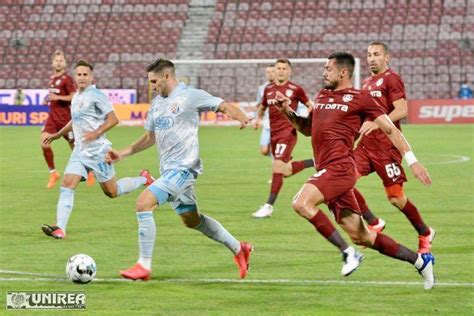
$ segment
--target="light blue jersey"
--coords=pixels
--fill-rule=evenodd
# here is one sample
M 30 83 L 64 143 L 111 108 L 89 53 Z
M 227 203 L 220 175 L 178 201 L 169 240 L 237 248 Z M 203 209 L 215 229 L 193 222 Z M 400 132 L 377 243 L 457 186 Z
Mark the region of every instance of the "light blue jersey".
M 196 89 L 183 83 L 179 83 L 169 96 L 165 98 L 158 96 L 153 99 L 151 107 L 148 113 L 145 130 L 154 131 L 158 154 L 160 158 L 160 173 L 162 174 L 167 170 L 190 170 L 201 175 L 203 168 L 199 153 L 198 129 L 200 118 L 200 113 L 206 111 L 217 111 L 218 107 L 224 100 L 220 98 L 212 96 L 204 90 Z
M 73 132 L 75 136 L 74 151 L 80 158 L 92 158 L 96 156 L 103 156 L 111 146 L 111 142 L 107 140 L 105 133 L 95 140 L 88 142 L 83 142 L 82 138 L 85 133 L 95 130 L 105 123 L 107 114 L 113 111 L 113 108 L 105 94 L 94 86 L 93 84 L 81 92 L 76 92 L 73 97 L 71 103 L 71 111 Z
M 265 133 L 269 135 L 270 124 L 269 117 L 269 112 L 267 107 L 264 112 L 264 115 L 262 119 L 262 124 L 263 128 L 269 130 L 267 131 L 262 131 L 262 136 L 264 132 Z M 265 88 L 269 83 L 268 82 L 259 86 L 257 92 L 257 100 L 256 98 L 257 105 L 261 103 L 263 96 Z
M 111 180 L 115 175 L 115 170 L 113 165 L 105 162 L 105 155 L 111 147 L 111 142 L 107 140 L 104 134 L 95 140 L 88 142 L 84 142 L 82 138 L 86 132 L 94 131 L 105 123 L 107 114 L 114 111 L 106 95 L 93 85 L 91 85 L 81 92 L 76 92 L 73 97 L 71 103 L 71 111 L 73 132 L 75 136 L 74 149 L 65 170 L 65 174 L 75 174 L 86 178 L 89 169 L 93 171 L 98 182 L 102 183 Z

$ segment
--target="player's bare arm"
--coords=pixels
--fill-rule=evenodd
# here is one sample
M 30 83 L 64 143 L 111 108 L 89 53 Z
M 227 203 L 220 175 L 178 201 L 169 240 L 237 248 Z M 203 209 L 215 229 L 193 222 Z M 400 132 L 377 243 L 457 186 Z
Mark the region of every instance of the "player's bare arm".
M 238 107 L 233 104 L 232 104 L 224 102 L 219 105 L 217 111 L 227 115 L 231 118 L 240 122 L 240 129 L 241 129 L 245 128 L 250 121 L 246 114 L 243 113 Z
M 129 156 L 147 149 L 155 144 L 155 133 L 152 131 L 147 131 L 136 141 L 129 146 L 121 150 L 114 150 L 112 149 L 107 153 L 105 158 L 107 163 L 114 163 L 119 161 Z
M 305 104 L 305 105 L 308 109 L 308 113 L 310 113 L 312 111 L 314 104 L 312 100 L 308 100 Z
M 52 142 L 53 141 L 60 138 L 65 135 L 71 131 L 72 131 L 72 121 L 73 120 L 69 121 L 67 125 L 64 126 L 61 130 L 56 133 L 52 134 L 50 134 L 44 138 L 43 143 L 47 145 L 47 144 L 51 144 Z
M 302 117 L 298 116 L 294 110 L 290 108 L 291 100 L 280 92 L 278 90 L 276 93 L 277 106 L 281 113 L 283 113 L 297 130 L 301 133 L 306 136 L 311 136 L 312 116 L 310 115 L 307 117 Z
M 264 110 L 265 112 L 264 106 L 262 104 L 258 104 L 257 107 L 257 112 L 256 119 L 254 123 L 254 128 L 257 129 L 259 128 L 264 115 Z
M 432 181 L 426 169 L 422 164 L 418 162 L 408 142 L 400 131 L 393 123 L 387 115 L 381 115 L 375 119 L 374 123 L 375 122 L 388 137 L 396 148 L 397 148 L 404 157 L 412 172 L 417 179 L 425 185 L 430 185 Z
M 408 112 L 408 108 L 407 101 L 403 98 L 401 98 L 393 102 L 394 110 L 389 113 L 388 116 L 391 120 L 393 122 L 399 121 L 400 120 L 406 117 Z M 377 124 L 371 121 L 365 121 L 361 127 L 359 131 L 359 134 L 363 136 L 363 135 L 367 135 L 371 133 L 373 131 L 378 129 L 379 127 Z
M 103 134 L 115 126 L 119 123 L 119 120 L 115 112 L 111 111 L 113 112 L 108 113 L 106 116 L 105 122 L 100 127 L 93 131 L 85 132 L 83 137 L 82 140 L 86 142 L 89 142 L 94 140 L 98 138 Z

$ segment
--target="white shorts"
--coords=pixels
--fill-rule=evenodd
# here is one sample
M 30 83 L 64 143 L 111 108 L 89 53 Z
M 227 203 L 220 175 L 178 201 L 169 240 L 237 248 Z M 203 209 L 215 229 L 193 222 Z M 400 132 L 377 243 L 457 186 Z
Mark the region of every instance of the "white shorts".
M 197 174 L 189 170 L 183 170 L 171 169 L 163 172 L 160 177 L 151 184 L 148 188 L 155 196 L 159 205 L 162 205 L 169 201 L 172 207 L 178 215 L 192 211 L 197 211 L 197 201 L 194 189 L 194 185 L 196 181 Z
M 261 133 L 260 140 L 260 146 L 266 146 L 270 145 L 270 141 L 271 137 L 270 130 L 269 128 L 263 128 Z
M 115 170 L 113 165 L 105 162 L 105 155 L 99 159 L 86 158 L 82 158 L 73 150 L 64 173 L 67 174 L 81 175 L 85 180 L 87 177 L 88 171 L 92 170 L 96 178 L 99 183 L 107 182 L 115 176 Z

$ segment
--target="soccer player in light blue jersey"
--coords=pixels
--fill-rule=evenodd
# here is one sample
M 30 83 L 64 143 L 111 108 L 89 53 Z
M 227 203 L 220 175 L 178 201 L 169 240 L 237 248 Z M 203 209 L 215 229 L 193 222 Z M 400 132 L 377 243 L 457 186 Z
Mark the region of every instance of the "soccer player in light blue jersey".
M 262 155 L 267 156 L 271 155 L 270 140 L 270 123 L 268 109 L 263 112 L 265 113 L 261 121 L 258 117 L 258 111 L 256 111 L 256 118 L 254 126 L 256 130 L 262 124 L 262 130 L 260 138 L 260 151 Z M 265 69 L 265 71 L 267 82 L 259 86 L 257 92 L 257 96 L 256 101 L 257 105 L 257 109 L 260 107 L 263 96 L 264 90 L 267 85 L 273 83 L 274 79 L 274 65 L 268 65 Z
M 152 88 L 160 95 L 153 99 L 147 118 L 144 135 L 126 148 L 119 151 L 111 150 L 108 156 L 108 162 L 115 162 L 146 149 L 156 144 L 160 163 L 160 177 L 141 193 L 136 203 L 136 212 L 138 224 L 139 258 L 135 265 L 128 269 L 120 272 L 123 277 L 135 280 L 148 280 L 151 276 L 153 251 L 156 235 L 156 228 L 153 212 L 155 208 L 169 202 L 186 227 L 199 231 L 206 236 L 226 246 L 234 255 L 234 260 L 239 268 L 240 278 L 246 278 L 249 266 L 249 259 L 252 248 L 252 244 L 245 242 L 241 242 L 233 236 L 216 220 L 200 212 L 197 203 L 194 187 L 198 175 L 202 173 L 203 169 L 199 153 L 198 129 L 201 112 L 208 111 L 221 112 L 240 122 L 242 129 L 248 124 L 249 118 L 238 108 L 202 90 L 193 88 L 177 81 L 174 64 L 170 61 L 165 59 L 158 59 L 147 67 L 148 79 Z
M 105 161 L 105 156 L 111 147 L 111 142 L 106 138 L 105 133 L 116 125 L 119 121 L 106 95 L 91 84 L 93 79 L 93 66 L 87 62 L 82 60 L 76 63 L 74 76 L 79 90 L 73 95 L 71 110 L 72 118 L 70 122 L 59 131 L 45 138 L 44 142 L 48 144 L 72 131 L 75 136 L 74 149 L 65 170 L 65 175 L 60 190 L 60 194 L 57 206 L 57 220 L 55 225 L 49 225 L 45 224 L 41 226 L 44 233 L 48 236 L 58 239 L 63 239 L 66 235 L 66 228 L 73 206 L 75 189 L 81 180 L 87 178 L 88 171 L 93 171 L 105 195 L 112 198 L 131 192 L 143 185 L 151 184 L 154 180 L 147 170 L 142 170 L 139 177 L 125 178 L 116 181 L 114 166 Z

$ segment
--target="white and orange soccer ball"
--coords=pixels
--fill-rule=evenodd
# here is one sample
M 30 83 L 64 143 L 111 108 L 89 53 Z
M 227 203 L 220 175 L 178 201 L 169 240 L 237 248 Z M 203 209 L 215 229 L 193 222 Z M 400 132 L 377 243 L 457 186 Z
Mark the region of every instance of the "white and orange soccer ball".
M 66 268 L 66 273 L 69 279 L 74 282 L 83 284 L 91 282 L 95 276 L 97 271 L 97 267 L 95 262 L 93 258 L 85 254 L 78 254 L 73 256 L 67 261 Z

